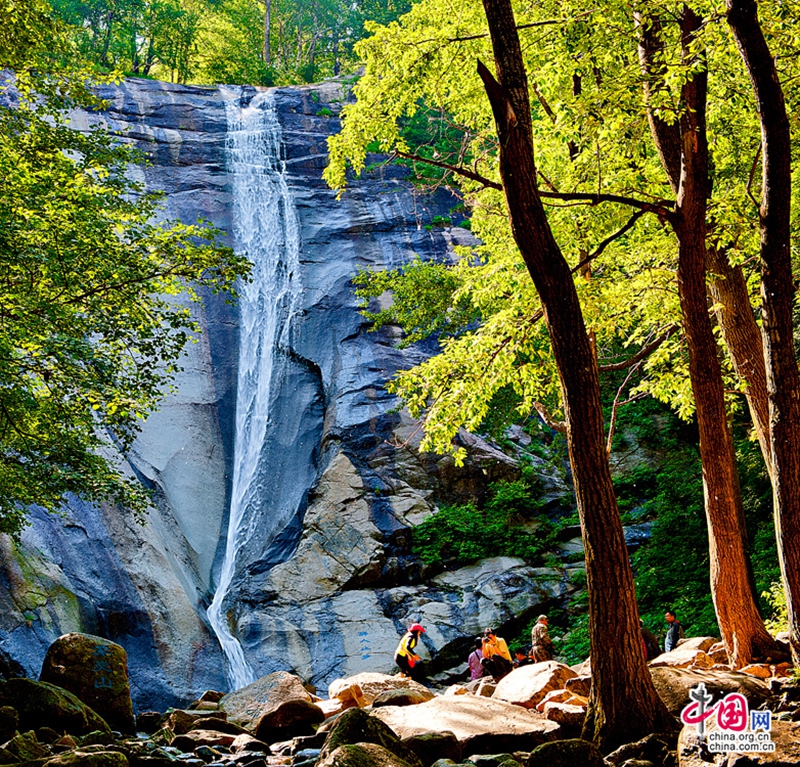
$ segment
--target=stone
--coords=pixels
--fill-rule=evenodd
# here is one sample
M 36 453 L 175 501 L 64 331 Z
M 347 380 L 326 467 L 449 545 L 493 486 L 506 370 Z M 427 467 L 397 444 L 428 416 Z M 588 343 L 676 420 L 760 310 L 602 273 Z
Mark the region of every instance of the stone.
M 69 691 L 94 710 L 103 712 L 103 717 L 112 729 L 131 734 L 136 732 L 129 683 L 126 652 L 121 646 L 104 638 L 82 633 L 68 633 L 60 637 L 51 644 L 44 659 L 39 681 L 51 683 Z
M 50 751 L 46 746 L 40 745 L 34 731 L 28 731 L 27 732 L 19 733 L 3 744 L 0 748 L 0 763 L 7 764 L 14 762 L 23 762 L 42 758 L 50 755 Z
M 375 709 L 384 706 L 403 706 L 414 705 L 428 701 L 435 697 L 433 693 L 427 689 L 424 690 L 412 689 L 406 687 L 383 691 L 373 700 L 372 704 Z
M 360 743 L 341 746 L 316 764 L 320 767 L 408 767 L 408 763 L 389 750 L 379 745 L 371 743 Z
M 586 707 L 579 705 L 553 701 L 546 704 L 542 713 L 546 719 L 553 721 L 571 730 L 580 730 L 584 722 L 586 711 Z
M 461 745 L 463 753 L 493 753 L 529 750 L 542 743 L 554 739 L 560 730 L 559 725 L 549 721 L 536 712 L 493 698 L 466 695 L 460 696 L 437 697 L 425 703 L 407 707 L 388 707 L 376 709 L 373 715 L 383 721 L 402 739 L 433 730 L 453 732 Z
M 330 698 L 332 699 L 316 701 L 314 702 L 322 712 L 326 719 L 328 719 L 341 713 L 348 708 L 357 707 L 354 699 L 352 698 L 347 701 L 344 701 L 339 698 Z
M 499 682 L 492 698 L 502 700 L 527 708 L 534 708 L 544 697 L 548 692 L 562 688 L 568 679 L 577 675 L 570 667 L 555 661 L 540 662 L 515 669 Z
M 222 720 L 227 718 L 227 714 L 223 712 L 217 712 L 213 715 L 208 713 L 203 712 L 189 711 L 181 709 L 174 709 L 164 714 L 160 721 L 160 726 L 166 728 L 174 734 L 184 734 L 194 727 L 194 725 L 212 719 Z
M 142 732 L 146 734 L 152 734 L 159 729 L 162 716 L 160 712 L 154 711 L 145 711 L 140 713 L 136 717 L 136 728 L 137 732 Z
M 255 736 L 259 739 L 269 743 L 290 739 L 297 736 L 309 735 L 313 733 L 313 725 L 322 723 L 325 719 L 325 715 L 319 707 L 310 700 L 290 699 L 281 702 L 276 706 L 262 715 L 256 724 L 255 731 Z
M 267 754 L 271 754 L 270 746 L 266 743 L 248 734 L 241 734 L 236 737 L 229 746 L 233 753 L 238 753 L 257 752 Z
M 709 649 L 722 642 L 716 638 L 712 637 L 688 637 L 690 638 L 679 639 L 676 648 L 682 650 L 701 650 L 708 653 Z
M 707 691 L 713 695 L 715 701 L 732 692 L 739 692 L 746 697 L 751 708 L 760 708 L 766 705 L 770 696 L 768 687 L 764 682 L 751 676 L 731 671 L 706 671 L 666 667 L 655 668 L 651 667 L 650 672 L 656 690 L 669 711 L 674 715 L 678 716 L 684 707 L 690 703 L 689 691 L 701 682 L 705 684 Z
M 227 720 L 213 716 L 209 716 L 198 719 L 191 724 L 187 732 L 200 729 L 237 735 L 242 734 L 249 734 L 246 729 L 232 722 L 228 722 Z
M 714 644 L 706 650 L 707 653 L 711 658 L 715 664 L 728 664 L 728 655 L 723 642 L 719 641 Z
M 178 749 L 183 752 L 193 752 L 198 746 L 230 746 L 236 738 L 234 734 L 218 732 L 213 730 L 191 730 L 184 734 L 176 735 L 170 742 L 170 746 Z
M 220 710 L 226 712 L 229 720 L 254 733 L 259 721 L 264 715 L 276 710 L 279 706 L 289 701 L 303 701 L 311 703 L 311 697 L 300 678 L 285 671 L 278 671 L 261 678 L 255 682 L 239 690 L 229 693 L 223 697 L 219 703 Z
M 605 767 L 603 756 L 594 744 L 584 740 L 576 738 L 546 743 L 535 748 L 530 755 L 526 767 L 585 767 Z
M 769 665 L 765 664 L 751 664 L 737 670 L 741 673 L 747 674 L 764 680 L 769 679 L 773 674 Z
M 606 760 L 615 765 L 622 765 L 632 761 L 646 761 L 661 765 L 665 764 L 669 751 L 676 749 L 677 733 L 669 733 L 667 734 L 651 734 L 637 741 L 621 746 L 606 756 Z
M 35 730 L 44 726 L 75 735 L 82 735 L 97 730 L 110 736 L 110 729 L 104 720 L 88 706 L 71 693 L 55 685 L 23 678 L 16 678 L 0 683 L 0 704 L 10 705 L 18 711 L 20 731 Z
M 476 765 L 476 767 L 499 767 L 506 764 L 506 767 L 519 767 L 520 763 L 512 754 L 504 753 L 499 754 L 488 754 L 470 755 L 466 761 Z
M 564 687 L 569 691 L 577 695 L 584 697 L 588 697 L 590 693 L 591 683 L 591 676 L 577 676 L 566 680 Z
M 117 751 L 103 751 L 89 752 L 81 750 L 74 750 L 56 756 L 44 762 L 43 767 L 129 767 L 129 761 L 125 754 Z
M 363 672 L 350 677 L 333 681 L 329 686 L 328 692 L 330 698 L 338 698 L 344 701 L 354 699 L 354 689 L 361 692 L 363 703 L 355 702 L 359 705 L 371 705 L 380 694 L 387 691 L 400 689 L 412 691 L 422 695 L 431 695 L 430 691 L 425 686 L 407 678 L 399 675 L 394 676 L 375 672 Z
M 539 712 L 543 712 L 546 704 L 553 702 L 566 702 L 573 698 L 573 694 L 564 688 L 560 689 L 552 690 L 546 694 L 534 708 Z
M 701 650 L 697 649 L 683 649 L 679 648 L 667 653 L 663 653 L 648 663 L 651 668 L 667 667 L 678 668 L 686 668 L 707 669 L 715 664 L 708 654 Z
M 19 725 L 19 716 L 15 708 L 8 706 L 0 706 L 0 742 L 4 742 L 12 738 L 17 730 Z
M 454 733 L 448 731 L 425 732 L 401 740 L 418 758 L 424 767 L 429 767 L 435 762 L 445 759 L 458 763 L 462 761 L 462 748 Z
M 469 694 L 469 690 L 462 684 L 453 684 L 446 688 L 443 695 L 448 696 Z
M 346 745 L 372 743 L 384 747 L 413 767 L 422 767 L 420 762 L 412 749 L 403 744 L 393 728 L 387 725 L 377 714 L 372 715 L 362 709 L 354 708 L 346 711 L 340 716 L 329 732 L 321 750 L 320 758 L 323 762 L 338 748 Z M 406 710 L 402 708 L 388 707 L 377 711 Z

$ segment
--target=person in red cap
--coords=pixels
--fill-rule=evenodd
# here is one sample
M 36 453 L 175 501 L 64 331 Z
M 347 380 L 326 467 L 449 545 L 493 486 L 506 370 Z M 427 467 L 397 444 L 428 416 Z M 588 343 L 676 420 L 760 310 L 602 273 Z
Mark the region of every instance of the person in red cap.
M 419 623 L 413 623 L 401 640 L 394 655 L 394 659 L 402 674 L 411 678 L 415 678 L 419 676 L 419 668 L 415 669 L 421 658 L 413 652 L 419 641 L 420 634 L 425 632 L 425 628 Z

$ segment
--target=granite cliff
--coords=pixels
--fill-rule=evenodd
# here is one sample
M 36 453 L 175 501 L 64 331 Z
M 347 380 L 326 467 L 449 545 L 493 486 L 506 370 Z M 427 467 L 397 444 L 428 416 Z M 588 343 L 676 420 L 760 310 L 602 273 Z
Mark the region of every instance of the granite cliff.
M 418 454 L 416 429 L 383 386 L 395 371 L 423 359 L 433 347 L 395 348 L 392 329 L 368 334 L 349 280 L 360 267 L 393 267 L 417 257 L 448 259 L 454 245 L 472 241 L 466 229 L 431 226 L 435 216 L 447 216 L 457 201 L 444 190 L 428 196 L 416 194 L 400 169 L 385 165 L 354 184 L 340 201 L 322 182 L 327 136 L 336 129 L 343 85 L 275 89 L 268 97 L 281 133 L 280 183 L 286 185 L 280 216 L 296 223 L 297 248 L 291 308 L 273 346 L 281 361 L 271 383 L 269 422 L 257 452 L 260 467 L 247 525 L 239 537 L 229 585 L 218 609 L 241 647 L 253 676 L 288 669 L 317 684 L 364 670 L 389 671 L 398 635 L 411 620 L 427 624 L 426 644 L 440 669 L 458 664 L 475 633 L 488 624 L 514 625 L 530 616 L 542 602 L 562 598 L 569 587 L 562 571 L 529 568 L 520 560 L 496 558 L 469 568 L 425 578 L 409 547 L 409 529 L 442 503 L 480 496 L 490 480 L 516 477 L 516 462 L 478 438 L 464 435 L 470 458 L 458 471 L 449 459 Z M 207 688 L 229 689 L 228 663 L 206 616 L 226 562 L 227 535 L 237 463 L 237 401 L 245 326 L 240 308 L 210 294 L 192 308 L 204 331 L 188 350 L 174 390 L 146 423 L 127 461 L 131 472 L 156 493 L 147 525 L 137 525 L 123 509 L 71 502 L 61 519 L 36 511 L 19 544 L 0 538 L 0 666 L 37 676 L 46 650 L 54 638 L 71 630 L 99 634 L 121 644 L 128 652 L 134 701 L 139 710 L 191 699 Z M 133 80 L 104 90 L 105 112 L 73 115 L 77 129 L 102 120 L 149 155 L 150 165 L 133 170 L 149 188 L 165 191 L 165 217 L 192 221 L 204 217 L 228 234 L 238 227 L 229 133 L 230 113 L 264 97 L 251 88 L 204 88 Z

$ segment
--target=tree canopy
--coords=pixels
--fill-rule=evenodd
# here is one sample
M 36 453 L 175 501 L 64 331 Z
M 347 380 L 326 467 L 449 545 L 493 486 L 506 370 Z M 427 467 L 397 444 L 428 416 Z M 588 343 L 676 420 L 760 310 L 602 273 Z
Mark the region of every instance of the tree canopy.
M 149 496 L 125 471 L 119 456 L 129 447 L 141 423 L 168 390 L 184 347 L 198 329 L 187 307 L 174 299 L 180 292 L 195 296 L 197 286 L 232 292 L 236 278 L 248 274 L 248 261 L 216 243 L 217 232 L 203 224 L 153 223 L 159 209 L 159 194 L 148 192 L 125 174 L 131 164 L 145 160 L 100 125 L 83 133 L 69 127 L 68 110 L 77 104 L 98 105 L 79 72 L 58 69 L 53 52 L 68 52 L 69 38 L 49 16 L 45 3 L 16 5 L 14 0 L 6 0 L 0 67 L 14 65 L 16 76 L 7 75 L 0 87 L 0 308 L 0 532 L 19 533 L 31 504 L 58 511 L 66 492 L 89 500 L 118 502 L 136 512 L 144 512 Z

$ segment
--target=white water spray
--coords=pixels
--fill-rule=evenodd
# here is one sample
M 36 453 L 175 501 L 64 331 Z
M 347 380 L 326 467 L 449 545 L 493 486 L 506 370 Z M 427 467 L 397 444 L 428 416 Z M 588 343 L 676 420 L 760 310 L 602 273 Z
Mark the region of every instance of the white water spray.
M 280 371 L 279 348 L 287 345 L 287 337 L 299 294 L 299 237 L 297 217 L 285 178 L 285 167 L 281 160 L 282 135 L 272 93 L 258 93 L 246 107 L 235 97 L 226 101 L 227 127 L 226 155 L 232 183 L 235 250 L 245 253 L 253 262 L 252 281 L 239 284 L 240 343 L 235 424 L 234 463 L 231 504 L 225 553 L 216 592 L 207 613 L 228 663 L 228 676 L 232 689 L 238 689 L 254 681 L 256 677 L 222 609 L 234 576 L 237 554 L 261 520 L 263 488 L 269 477 L 262 456 L 274 398 L 273 387 Z

